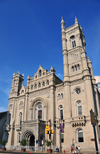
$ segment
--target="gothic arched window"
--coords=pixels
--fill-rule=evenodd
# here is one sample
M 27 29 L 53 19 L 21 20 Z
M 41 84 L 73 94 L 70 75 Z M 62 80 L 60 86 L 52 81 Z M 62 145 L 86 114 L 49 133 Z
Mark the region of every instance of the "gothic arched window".
M 11 116 L 11 115 L 10 112 L 8 118 L 9 116 L 9 124 L 10 126 Z
M 40 88 L 41 87 L 41 83 L 39 81 L 38 87 Z
M 45 86 L 45 82 L 43 80 L 42 86 Z
M 39 76 L 42 76 L 42 73 L 40 69 L 39 72 Z
M 37 108 L 37 114 L 36 112 L 37 116 L 36 114 L 37 119 L 42 119 L 42 103 L 41 102 L 39 103 L 38 104 L 36 108 Z
M 31 85 L 31 90 L 33 90 L 33 85 Z
M 71 44 L 72 48 L 76 47 L 76 44 L 74 35 L 70 37 L 71 41 Z
M 63 106 L 61 104 L 59 107 L 59 117 L 62 121 L 63 117 Z
M 82 114 L 82 103 L 79 99 L 79 101 L 77 101 L 77 112 L 78 116 L 81 116 Z
M 35 84 L 34 88 L 36 89 L 37 88 L 37 84 Z
M 48 79 L 46 83 L 47 83 L 48 86 L 49 84 L 49 80 Z
M 83 130 L 82 129 L 78 129 L 77 132 L 77 138 L 78 142 L 84 142 L 83 134 Z
M 80 65 L 78 63 L 77 67 L 79 71 L 80 69 Z

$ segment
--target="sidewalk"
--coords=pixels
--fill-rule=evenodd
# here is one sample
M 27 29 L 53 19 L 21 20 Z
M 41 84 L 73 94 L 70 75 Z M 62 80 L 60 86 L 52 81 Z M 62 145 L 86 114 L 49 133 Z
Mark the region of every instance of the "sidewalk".
M 21 153 L 22 154 L 26 154 L 24 153 L 28 154 L 35 153 L 40 154 L 44 154 L 42 153 L 46 154 L 50 154 L 46 152 L 48 151 L 42 151 L 44 152 L 38 151 L 34 152 L 36 151 L 29 151 L 23 152 L 15 150 L 10 150 L 2 151 L 0 148 L 0 154 L 4 154 L 4 153 L 8 154 L 12 153 L 11 154 Z M 96 154 L 96 151 L 81 151 L 81 154 Z M 58 153 L 54 151 L 53 150 L 52 154 L 57 154 L 55 153 L 60 154 L 64 154 L 64 152 L 60 153 L 59 151 Z M 66 151 L 65 154 L 71 154 L 70 151 Z M 100 154 L 100 152 L 98 153 Z

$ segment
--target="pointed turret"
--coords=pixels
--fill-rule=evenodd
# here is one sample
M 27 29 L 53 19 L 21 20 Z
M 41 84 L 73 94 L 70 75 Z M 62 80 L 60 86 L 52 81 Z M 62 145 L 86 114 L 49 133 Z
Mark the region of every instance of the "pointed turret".
M 78 24 L 78 20 L 75 16 L 75 24 Z
M 51 65 L 51 72 L 55 72 L 55 70 Z
M 61 27 L 62 41 L 62 48 L 63 58 L 64 72 L 64 81 L 69 81 L 69 77 L 68 68 L 68 61 L 67 48 L 67 41 L 66 36 L 65 23 L 63 19 L 63 16 L 62 18 L 61 23 Z
M 88 65 L 91 69 L 92 66 L 92 63 L 89 58 L 88 56 Z
M 20 74 L 19 70 L 17 73 L 18 74 Z
M 63 19 L 63 18 L 62 16 L 61 23 L 61 28 L 64 29 L 65 29 L 65 23 Z

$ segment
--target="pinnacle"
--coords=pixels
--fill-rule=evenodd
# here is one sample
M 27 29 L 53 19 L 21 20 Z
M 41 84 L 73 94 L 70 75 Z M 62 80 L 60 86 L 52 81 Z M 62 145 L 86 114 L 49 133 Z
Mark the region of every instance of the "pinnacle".
M 88 63 L 91 62 L 88 56 Z
M 78 24 L 78 20 L 75 15 L 75 24 Z
M 61 24 L 64 23 L 63 17 L 62 16 L 61 23 Z
M 17 73 L 18 74 L 20 74 L 19 70 Z

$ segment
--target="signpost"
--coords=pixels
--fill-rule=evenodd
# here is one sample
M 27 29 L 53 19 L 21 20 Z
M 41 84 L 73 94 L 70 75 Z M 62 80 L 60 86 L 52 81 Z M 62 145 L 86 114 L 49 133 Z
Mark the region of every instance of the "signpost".
M 98 154 L 98 149 L 97 140 L 95 127 L 96 123 L 95 116 L 93 110 L 91 109 L 90 111 L 91 123 L 93 126 L 94 133 L 95 143 L 96 150 L 96 154 Z

